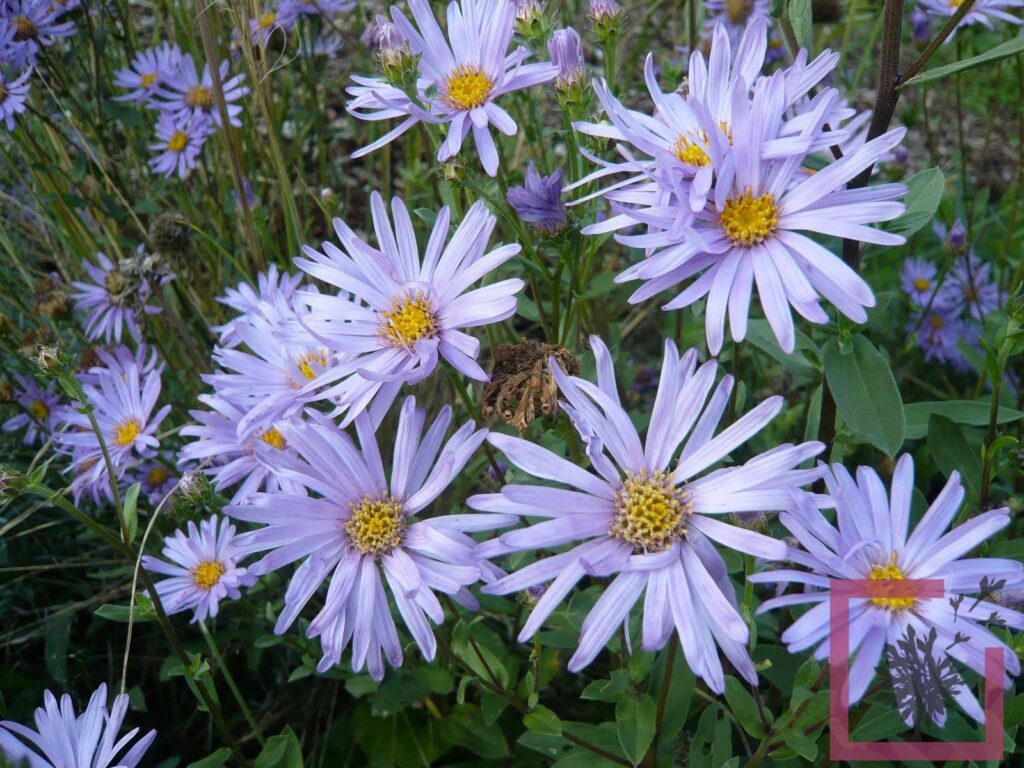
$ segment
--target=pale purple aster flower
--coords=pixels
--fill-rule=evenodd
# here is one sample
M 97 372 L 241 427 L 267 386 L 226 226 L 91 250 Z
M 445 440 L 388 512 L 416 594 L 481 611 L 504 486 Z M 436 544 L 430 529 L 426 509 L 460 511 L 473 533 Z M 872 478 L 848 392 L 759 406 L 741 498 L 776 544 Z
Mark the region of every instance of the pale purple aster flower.
M 287 24 L 289 29 L 302 17 L 309 17 L 322 16 L 329 19 L 351 10 L 357 4 L 352 0 L 282 0 L 279 4 L 277 13 L 278 23 L 282 25 Z
M 195 120 L 211 119 L 217 127 L 222 127 L 220 110 L 217 106 L 212 77 L 208 65 L 204 66 L 201 78 L 197 70 L 195 62 L 190 54 L 184 54 L 178 70 L 169 76 L 164 83 L 155 89 L 156 106 L 177 116 L 191 117 Z M 229 62 L 221 61 L 219 70 L 229 122 L 236 127 L 241 127 L 240 115 L 242 111 L 240 101 L 250 90 L 242 84 L 246 75 L 242 73 L 229 77 Z
M 563 91 L 584 85 L 589 77 L 583 55 L 581 39 L 577 31 L 571 27 L 554 31 L 548 41 L 548 48 L 552 63 L 560 69 L 555 81 L 556 87 Z
M 745 679 L 756 686 L 757 676 L 747 650 L 748 628 L 738 609 L 725 564 L 712 542 L 773 561 L 785 557 L 785 543 L 717 519 L 724 514 L 788 509 L 793 490 L 820 477 L 820 469 L 802 470 L 797 466 L 824 449 L 822 443 L 782 444 L 741 464 L 708 471 L 765 427 L 783 407 L 782 397 L 771 397 L 715 436 L 735 382 L 727 375 L 715 387 L 716 361 L 698 366 L 696 349 L 680 357 L 672 341 L 666 341 L 664 362 L 645 440 L 641 438 L 619 399 L 611 355 L 598 337 L 590 338 L 597 361 L 597 384 L 564 374 L 552 360 L 551 367 L 592 467 L 589 471 L 523 439 L 491 433 L 489 440 L 521 471 L 560 486 L 509 484 L 498 494 L 476 495 L 466 502 L 473 510 L 545 519 L 480 545 L 478 555 L 488 558 L 511 552 L 573 547 L 541 559 L 483 588 L 486 593 L 508 594 L 551 582 L 522 628 L 518 640 L 528 641 L 583 576 L 614 577 L 583 622 L 579 644 L 567 667 L 574 672 L 586 667 L 624 623 L 643 594 L 642 647 L 649 652 L 663 648 L 677 629 L 688 664 L 717 693 L 724 691 L 724 676 L 716 644 Z
M 978 261 L 972 249 L 952 267 L 942 290 L 949 300 L 949 306 L 978 321 L 983 321 L 986 316 L 1000 307 L 1004 301 L 996 282 L 992 279 L 990 263 Z
M 154 460 L 142 464 L 134 474 L 135 481 L 141 483 L 141 490 L 151 505 L 155 507 L 161 503 L 164 499 L 177 485 L 178 477 L 165 465 L 159 461 Z
M 197 118 L 179 113 L 161 112 L 158 117 L 155 132 L 157 141 L 150 145 L 150 150 L 157 154 L 147 162 L 154 173 L 169 177 L 176 175 L 181 179 L 185 179 L 196 165 L 202 148 L 213 129 L 212 123 L 204 117 Z
M 542 177 L 531 160 L 528 166 L 523 186 L 512 186 L 507 193 L 507 201 L 516 212 L 520 219 L 535 229 L 548 233 L 556 233 L 566 226 L 566 207 L 561 198 L 563 182 L 563 172 L 560 167 L 548 176 Z
M 418 122 L 447 125 L 447 135 L 438 152 L 437 161 L 445 162 L 458 154 L 466 138 L 471 132 L 484 170 L 493 177 L 498 171 L 498 154 L 490 129 L 492 125 L 507 136 L 515 135 L 518 125 L 495 100 L 507 93 L 549 82 L 557 76 L 559 68 L 548 62 L 527 64 L 528 50 L 521 46 L 507 54 L 514 33 L 515 9 L 510 0 L 459 0 L 448 6 L 448 41 L 444 36 L 426 0 L 408 0 L 416 26 L 394 5 L 391 10 L 393 21 L 418 58 L 417 100 L 382 79 L 354 76 L 355 85 L 346 90 L 353 98 L 347 105 L 348 111 L 359 119 L 375 121 L 403 117 L 402 123 L 379 139 L 353 153 L 353 157 L 360 157 L 389 143 Z
M 966 361 L 956 345 L 958 341 L 965 340 L 967 336 L 967 328 L 956 312 L 952 310 L 942 302 L 937 302 L 919 323 L 915 318 L 907 327 L 907 332 L 916 333 L 917 340 L 926 361 L 934 361 L 954 364 L 958 368 L 966 368 Z
M 946 586 L 943 598 L 881 597 L 849 599 L 850 653 L 857 652 L 849 671 L 848 706 L 856 704 L 866 692 L 886 646 L 895 646 L 911 626 L 922 639 L 934 628 L 938 635 L 936 662 L 946 653 L 984 677 L 986 648 L 1001 648 L 1007 673 L 1015 675 L 1021 670 L 1016 654 L 982 624 L 994 616 L 1016 630 L 1024 629 L 1024 615 L 991 602 L 956 598 L 984 591 L 983 579 L 1017 581 L 1024 577 L 1024 566 L 1016 561 L 994 558 L 960 559 L 1011 522 L 1007 508 L 977 514 L 964 524 L 946 533 L 965 496 L 956 471 L 913 530 L 909 532 L 914 471 L 912 458 L 905 454 L 897 463 L 889 494 L 875 470 L 859 467 L 855 478 L 838 464 L 824 477 L 836 507 L 837 528 L 804 498 L 794 497 L 794 507 L 780 518 L 804 549 L 790 549 L 787 559 L 808 570 L 774 570 L 748 576 L 749 581 L 765 583 L 797 583 L 812 589 L 768 600 L 760 606 L 758 613 L 785 606 L 814 604 L 781 635 L 792 654 L 814 647 L 817 660 L 827 659 L 830 633 L 829 602 L 830 579 L 886 580 L 941 579 Z M 959 706 L 976 721 L 984 722 L 983 710 L 965 685 L 952 695 Z M 944 706 L 936 713 L 935 722 L 941 726 L 945 717 Z M 1003 674 L 1003 687 L 1010 686 L 1010 676 Z M 958 633 L 967 639 L 956 643 Z
M 923 10 L 920 6 L 916 6 L 910 16 L 912 31 L 912 38 L 915 43 L 919 45 L 925 45 L 929 42 L 931 34 L 930 26 L 931 24 L 929 14 Z
M 14 432 L 24 430 L 23 443 L 29 446 L 43 441 L 54 432 L 60 420 L 60 398 L 56 387 L 58 382 L 50 380 L 45 389 L 34 379 L 12 372 L 11 375 L 16 385 L 15 392 L 15 401 L 22 412 L 6 420 L 1 427 L 4 432 Z
M 12 41 L 4 52 L 7 62 L 17 69 L 35 65 L 38 53 L 42 48 L 51 46 L 57 39 L 72 36 L 75 31 L 74 23 L 59 20 L 67 9 L 48 0 L 5 0 L 3 14 L 8 24 L 15 28 Z
M 266 46 L 275 30 L 279 30 L 286 35 L 294 26 L 296 19 L 292 14 L 270 8 L 266 8 L 255 18 L 250 19 L 249 23 L 251 40 L 255 45 Z
M 8 130 L 14 130 L 15 116 L 25 112 L 30 86 L 29 77 L 33 71 L 28 67 L 12 80 L 8 80 L 0 69 L 0 122 L 3 122 Z
M 145 377 L 155 371 L 159 374 L 163 369 L 157 350 L 153 347 L 141 342 L 134 352 L 127 346 L 121 345 L 105 349 L 98 347 L 95 351 L 102 364 L 94 366 L 78 374 L 81 383 L 97 386 L 104 375 L 110 374 L 119 376 L 123 381 L 127 381 L 132 372 L 137 370 L 139 375 Z
M 314 39 L 311 49 L 307 50 L 305 46 L 300 46 L 298 53 L 302 56 L 307 56 L 331 58 L 335 58 L 340 52 L 343 46 L 343 40 L 336 34 L 321 34 Z
M 936 304 L 940 307 L 945 305 L 945 295 L 943 291 L 936 297 L 937 283 L 936 279 L 937 269 L 934 264 L 920 257 L 909 257 L 904 261 L 900 281 L 902 290 L 916 306 L 923 307 Z
M 734 47 L 751 24 L 757 21 L 761 21 L 770 26 L 772 22 L 771 14 L 772 6 L 771 0 L 703 0 L 707 16 L 704 25 L 704 37 L 712 40 L 716 26 L 721 26 L 727 33 Z
M 161 309 L 144 303 L 149 294 L 147 289 L 140 298 L 126 295 L 128 282 L 120 271 L 104 253 L 98 252 L 96 266 L 83 259 L 83 266 L 92 282 L 75 281 L 71 284 L 79 291 L 72 295 L 77 310 L 86 314 L 84 333 L 88 339 L 95 340 L 102 337 L 106 343 L 120 343 L 124 326 L 136 341 L 141 340 L 136 311 L 132 304 L 132 298 L 138 298 L 143 302 L 142 311 L 146 314 L 158 314 Z
M 823 297 L 856 323 L 867 322 L 866 307 L 875 306 L 875 297 L 866 282 L 834 254 L 806 236 L 806 232 L 884 245 L 900 245 L 906 238 L 866 226 L 898 217 L 906 207 L 896 200 L 906 194 L 905 184 L 883 184 L 848 191 L 846 183 L 876 162 L 903 139 L 905 129 L 893 129 L 807 178 L 801 165 L 839 101 L 835 89 L 823 90 L 800 117 L 800 130 L 781 139 L 772 124 L 785 106 L 785 74 L 779 71 L 771 78 L 758 81 L 747 109 L 735 109 L 743 100 L 737 99 L 732 116 L 729 162 L 722 166 L 707 197 L 708 206 L 695 214 L 691 224 L 678 229 L 680 203 L 665 215 L 666 230 L 638 235 L 615 235 L 619 243 L 644 250 L 648 257 L 619 275 L 615 282 L 646 281 L 630 298 L 630 303 L 640 303 L 681 282 L 690 282 L 663 310 L 681 309 L 707 296 L 705 325 L 708 345 L 712 354 L 721 350 L 727 314 L 733 340 L 745 339 L 752 290 L 755 284 L 762 309 L 783 351 L 792 352 L 796 343 L 791 308 L 812 323 L 827 323 L 828 316 L 819 303 Z M 585 235 L 608 230 L 608 223 L 584 228 Z
M 317 668 L 322 672 L 340 663 L 342 654 L 351 642 L 353 672 L 366 668 L 373 679 L 380 680 L 384 673 L 383 655 L 391 666 L 401 666 L 403 656 L 387 592 L 425 659 L 433 660 L 437 644 L 428 620 L 440 624 L 445 612 L 435 593 L 447 594 L 466 608 L 476 609 L 478 604 L 467 588 L 484 576 L 491 579 L 498 571 L 475 555 L 475 541 L 467 534 L 510 524 L 514 519 L 506 515 L 444 514 L 427 519 L 416 520 L 460 472 L 488 434 L 468 421 L 441 447 L 453 413 L 448 405 L 425 431 L 426 415 L 410 396 L 400 410 L 389 480 L 369 417 L 364 413 L 354 421 L 359 444 L 326 417 L 312 416 L 312 422 L 291 422 L 282 426 L 282 434 L 299 455 L 278 454 L 274 471 L 310 490 L 315 496 L 279 493 L 254 495 L 249 505 L 226 507 L 230 516 L 266 527 L 240 535 L 238 543 L 242 553 L 272 550 L 248 569 L 258 576 L 300 560 L 285 595 L 285 604 L 273 631 L 284 634 L 325 580 L 330 580 L 323 608 L 309 624 L 307 636 L 321 638 L 323 656 Z
M 521 251 L 518 244 L 503 245 L 484 253 L 497 220 L 479 200 L 469 210 L 446 245 L 450 219 L 448 207 L 438 213 L 428 242 L 421 255 L 408 209 L 399 197 L 392 200 L 393 227 L 382 196 L 374 191 L 371 197 L 371 211 L 379 250 L 361 240 L 340 218 L 333 221 L 342 249 L 325 241 L 322 253 L 304 245 L 305 258 L 297 258 L 294 264 L 311 276 L 339 289 L 336 297 L 301 290 L 298 297 L 309 306 L 311 312 L 300 320 L 303 328 L 344 359 L 306 387 L 306 391 L 334 400 L 341 410 L 347 410 L 346 425 L 378 395 L 390 401 L 403 383 L 416 383 L 429 376 L 442 358 L 471 380 L 486 381 L 488 377 L 477 362 L 481 342 L 462 330 L 496 323 L 512 316 L 516 309 L 516 294 L 524 287 L 521 278 L 504 279 L 474 290 L 467 290 Z
M 993 20 L 1000 20 L 1013 25 L 1021 25 L 1023 20 L 1009 12 L 1013 9 L 1024 7 L 1024 0 L 977 0 L 957 25 L 957 29 L 974 24 L 979 24 L 989 29 L 994 29 Z M 919 7 L 923 8 L 929 14 L 942 18 L 947 18 L 953 15 L 962 4 L 957 0 L 919 0 Z M 953 35 L 949 35 L 946 42 L 953 39 Z
M 143 375 L 134 362 L 127 362 L 124 369 L 91 368 L 93 380 L 82 384 L 88 405 L 92 406 L 94 417 L 104 438 L 117 479 L 123 477 L 127 468 L 137 460 L 152 457 L 160 443 L 154 433 L 170 411 L 169 404 L 154 412 L 161 388 L 162 366 Z M 109 493 L 109 477 L 99 441 L 86 414 L 80 413 L 76 407 L 68 406 L 61 411 L 62 430 L 54 434 L 62 450 L 71 456 L 71 464 L 67 471 L 73 476 L 71 487 L 76 500 L 88 489 L 94 499 Z
M 177 72 L 180 66 L 183 53 L 177 45 L 164 41 L 159 46 L 139 51 L 128 66 L 116 72 L 113 81 L 115 86 L 130 90 L 127 94 L 115 97 L 115 101 L 127 101 L 154 106 L 155 91 Z
M 142 558 L 143 566 L 149 571 L 169 576 L 154 585 L 168 615 L 194 609 L 192 623 L 217 616 L 221 600 L 241 598 L 240 588 L 251 586 L 258 579 L 237 563 L 243 555 L 239 547 L 234 525 L 226 518 L 220 519 L 215 514 L 198 525 L 189 520 L 187 533 L 178 529 L 173 536 L 165 538 L 162 553 L 164 559 L 147 555 Z
M 267 271 L 258 274 L 256 289 L 246 282 L 241 282 L 234 288 L 226 288 L 224 296 L 216 298 L 218 302 L 235 310 L 240 316 L 220 326 L 211 329 L 219 335 L 219 344 L 224 347 L 235 347 L 242 341 L 237 331 L 248 323 L 248 315 L 253 312 L 260 313 L 264 302 L 273 308 L 279 295 L 288 306 L 293 306 L 293 296 L 303 277 L 300 273 L 293 275 L 279 271 L 277 264 L 271 264 Z
M 248 411 L 221 397 L 203 394 L 198 398 L 209 410 L 190 410 L 190 415 L 198 423 L 185 426 L 181 431 L 181 436 L 197 438 L 180 449 L 178 463 L 212 462 L 212 466 L 204 467 L 201 472 L 212 477 L 215 491 L 222 492 L 234 486 L 238 486 L 231 498 L 232 503 L 242 503 L 260 489 L 271 493 L 281 490 L 294 494 L 302 493 L 301 486 L 277 475 L 271 469 L 272 462 L 264 458 L 274 451 L 291 451 L 280 430 L 273 427 L 246 437 L 239 437 L 239 426 Z
M 0 756 L 21 766 L 23 760 L 29 768 L 135 768 L 156 737 L 156 731 L 152 730 L 137 741 L 130 749 L 122 753 L 140 731 L 137 727 L 116 740 L 129 706 L 129 697 L 125 694 L 116 696 L 111 711 L 107 709 L 107 687 L 103 683 L 92 695 L 84 712 L 76 717 L 71 697 L 65 693 L 59 703 L 50 691 L 44 693 L 44 707 L 37 708 L 35 714 L 35 730 L 11 721 L 0 722 Z

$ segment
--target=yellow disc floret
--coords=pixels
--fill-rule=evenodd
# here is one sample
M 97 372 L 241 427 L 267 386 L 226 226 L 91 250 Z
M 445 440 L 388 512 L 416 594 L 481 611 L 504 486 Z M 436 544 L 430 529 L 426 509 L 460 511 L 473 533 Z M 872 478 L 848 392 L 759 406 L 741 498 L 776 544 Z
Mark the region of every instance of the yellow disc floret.
M 929 290 L 931 286 L 930 280 L 926 278 L 922 277 L 918 277 L 913 280 L 913 285 L 916 290 L 920 292 L 924 292 Z
M 19 42 L 35 38 L 38 34 L 38 28 L 32 19 L 24 15 L 19 15 L 14 17 L 13 21 L 14 23 L 15 33 L 13 37 L 14 41 Z
M 168 480 L 169 476 L 169 472 L 165 467 L 157 466 L 149 470 L 146 476 L 146 481 L 150 486 L 158 487 Z
M 196 84 L 188 89 L 185 96 L 185 102 L 187 106 L 207 111 L 211 110 L 213 105 L 213 95 L 211 89 L 204 85 L 200 84 Z
M 726 0 L 725 5 L 725 9 L 728 20 L 734 24 L 744 24 L 753 10 L 753 0 Z
M 871 594 L 878 595 L 870 598 L 869 602 L 873 605 L 893 611 L 912 608 L 916 602 L 915 598 L 906 596 L 894 597 L 885 596 L 893 594 L 896 590 L 893 585 L 889 584 L 872 585 Z M 873 567 L 868 578 L 873 581 L 902 581 L 906 578 L 903 572 L 896 563 L 895 554 L 888 564 Z
M 179 153 L 183 151 L 186 147 L 188 142 L 188 137 L 183 131 L 175 131 L 167 143 L 167 148 L 171 151 Z
M 421 292 L 407 294 L 404 298 L 393 298 L 391 310 L 381 312 L 380 333 L 391 345 L 410 347 L 420 340 L 434 336 L 439 329 L 428 298 Z
M 194 582 L 198 588 L 209 591 L 219 582 L 225 571 L 223 564 L 218 561 L 207 561 L 201 563 L 191 570 Z
M 114 426 L 114 442 L 119 446 L 124 447 L 132 445 L 141 431 L 141 426 L 135 418 L 131 417 Z
M 773 196 L 767 193 L 755 197 L 749 189 L 745 193 L 727 199 L 719 215 L 719 223 L 725 233 L 735 245 L 747 247 L 761 243 L 775 232 L 778 224 L 777 208 Z
M 362 554 L 376 556 L 388 553 L 400 544 L 405 527 L 405 518 L 401 504 L 391 498 L 387 493 L 379 498 L 364 497 L 358 505 L 354 504 L 350 506 L 350 517 L 343 523 L 351 545 Z
M 486 103 L 495 83 L 479 65 L 460 65 L 445 78 L 442 88 L 442 98 L 449 107 L 455 110 L 470 110 L 481 106 Z
M 49 407 L 41 401 L 37 400 L 32 402 L 28 409 L 31 416 L 34 420 L 41 422 L 45 420 L 49 414 Z
M 155 82 L 158 76 L 156 72 L 152 73 L 143 73 L 140 78 L 142 87 L 147 88 L 151 87 Z
M 296 360 L 296 365 L 305 379 L 310 380 L 316 378 L 317 372 L 313 365 L 323 369 L 329 366 L 329 352 L 322 348 L 318 350 L 310 351 L 301 354 Z
M 276 13 L 272 11 L 267 11 L 261 15 L 258 21 L 258 26 L 261 28 L 266 29 L 274 25 L 276 21 Z
M 685 492 L 677 488 L 670 477 L 664 473 L 640 471 L 629 476 L 614 495 L 615 511 L 609 531 L 609 535 L 631 544 L 637 553 L 659 552 L 668 548 L 686 533 L 685 520 L 692 511 L 692 505 Z
M 272 428 L 260 435 L 260 439 L 269 445 L 279 450 L 286 448 L 286 441 L 283 435 L 277 430 Z
M 677 158 L 682 162 L 693 166 L 702 167 L 709 165 L 711 161 L 705 149 L 698 144 L 689 141 L 686 137 L 680 136 L 672 147 Z

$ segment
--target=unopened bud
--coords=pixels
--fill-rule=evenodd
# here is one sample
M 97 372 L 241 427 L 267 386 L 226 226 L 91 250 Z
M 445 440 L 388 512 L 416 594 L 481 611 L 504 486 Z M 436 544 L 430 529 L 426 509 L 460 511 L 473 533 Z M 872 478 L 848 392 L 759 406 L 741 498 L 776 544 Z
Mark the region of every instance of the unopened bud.
M 586 66 L 584 62 L 581 39 L 579 35 L 572 27 L 555 31 L 548 42 L 548 48 L 552 61 L 560 70 L 555 82 L 556 87 L 561 91 L 566 93 L 584 87 L 588 78 Z

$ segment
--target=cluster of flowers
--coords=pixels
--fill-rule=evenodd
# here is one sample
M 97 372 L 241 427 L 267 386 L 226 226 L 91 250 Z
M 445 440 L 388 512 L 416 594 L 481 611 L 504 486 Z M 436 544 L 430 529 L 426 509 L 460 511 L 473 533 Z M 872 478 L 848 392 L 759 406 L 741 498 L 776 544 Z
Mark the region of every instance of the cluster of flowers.
M 959 369 L 967 369 L 969 365 L 958 344 L 976 347 L 984 318 L 1002 305 L 1005 300 L 991 272 L 991 265 L 977 258 L 973 248 L 968 248 L 966 230 L 959 218 L 948 231 L 939 224 L 935 228 L 954 261 L 952 267 L 940 277 L 936 265 L 921 257 L 910 257 L 904 263 L 901 275 L 901 287 L 915 309 L 907 328 L 908 332 L 915 335 L 926 360 L 948 363 Z
M 249 28 L 252 44 L 266 47 L 275 31 L 286 35 L 292 31 L 300 19 L 320 17 L 329 23 L 336 17 L 353 9 L 356 4 L 353 0 L 280 0 L 273 5 L 265 6 L 258 16 L 249 20 Z M 331 49 L 337 50 L 342 43 L 337 35 L 319 36 L 313 53 L 328 55 Z
M 209 64 L 204 65 L 201 75 L 191 54 L 185 53 L 176 45 L 165 41 L 159 46 L 138 52 L 129 65 L 114 74 L 114 85 L 130 91 L 114 99 L 138 104 L 158 112 L 155 129 L 156 141 L 149 146 L 154 155 L 148 162 L 154 173 L 185 178 L 196 165 L 205 141 L 227 121 L 230 125 L 240 126 L 241 100 L 248 92 L 244 72 L 230 77 L 228 61 L 221 61 L 217 73 L 211 71 Z M 218 102 L 218 89 L 223 95 L 223 108 Z
M 48 0 L 0 0 L 0 119 L 9 131 L 14 129 L 15 116 L 25 111 L 31 84 L 29 80 L 42 50 L 54 44 L 58 39 L 71 36 L 75 31 L 74 23 L 64 20 L 65 15 L 79 6 L 77 0 L 59 3 Z

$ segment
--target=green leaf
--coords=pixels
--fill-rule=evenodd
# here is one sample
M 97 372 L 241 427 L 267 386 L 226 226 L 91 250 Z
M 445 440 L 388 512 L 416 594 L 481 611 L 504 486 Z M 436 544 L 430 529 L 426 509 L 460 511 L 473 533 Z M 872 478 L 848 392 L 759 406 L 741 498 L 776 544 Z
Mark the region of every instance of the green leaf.
M 480 711 L 475 705 L 465 704 L 455 707 L 438 725 L 447 741 L 462 746 L 482 758 L 493 760 L 501 759 L 509 754 L 508 746 L 501 728 L 493 724 L 489 725 L 483 722 Z
M 895 456 L 903 443 L 905 428 L 905 417 L 900 394 L 887 361 L 865 336 L 858 334 L 851 339 L 851 349 L 845 352 L 841 350 L 836 338 L 830 339 L 823 349 L 823 358 L 827 382 L 835 400 L 839 412 L 855 436 L 860 440 L 874 446 L 891 457 Z
M 988 63 L 996 61 L 1024 52 L 1024 33 L 979 55 L 950 64 L 937 67 L 918 74 L 898 87 L 903 88 L 932 81 Z
M 255 761 L 254 768 L 304 768 L 300 745 L 296 736 L 290 728 L 286 728 L 284 732 L 267 740 L 265 747 Z
M 948 418 L 939 414 L 934 414 L 929 418 L 928 435 L 928 446 L 936 463 L 947 477 L 954 471 L 959 471 L 965 486 L 971 491 L 977 493 L 980 484 L 981 472 L 980 448 L 968 441 L 961 427 Z
M 551 736 L 560 736 L 562 732 L 562 725 L 560 719 L 553 711 L 542 705 L 539 705 L 530 712 L 525 715 L 523 719 L 523 724 L 528 730 Z
M 129 622 L 130 607 L 107 604 L 103 604 L 94 612 L 96 616 L 112 621 L 125 623 Z M 135 611 L 134 622 L 152 621 L 156 616 L 149 601 L 144 595 L 137 594 L 135 598 L 137 603 Z
M 617 702 L 627 691 L 629 684 L 629 674 L 627 670 L 619 669 L 612 672 L 610 679 L 595 680 L 588 685 L 580 695 L 581 700 L 595 700 L 609 702 Z
M 129 543 L 133 542 L 137 533 L 138 527 L 138 516 L 137 503 L 141 487 L 141 483 L 135 483 L 127 489 L 123 503 L 123 508 Z
M 757 738 L 765 738 L 766 732 L 758 712 L 756 701 L 753 696 L 739 680 L 731 676 L 727 676 L 725 680 L 725 697 L 729 706 L 740 725 L 751 735 Z
M 229 748 L 223 747 L 205 758 L 195 762 L 190 763 L 186 768 L 221 768 L 225 766 L 232 753 Z
M 800 728 L 793 728 L 786 731 L 783 735 L 784 742 L 804 759 L 812 763 L 817 759 L 818 753 L 816 742 L 804 734 Z
M 64 614 L 52 616 L 47 619 L 45 635 L 45 665 L 47 670 L 53 678 L 63 688 L 68 688 L 68 665 L 67 660 L 71 623 L 73 616 L 72 612 Z
M 788 0 L 786 7 L 786 12 L 792 27 L 797 44 L 800 48 L 810 50 L 812 43 L 812 0 Z
M 623 696 L 616 705 L 615 716 L 616 728 L 619 741 L 625 755 L 635 767 L 644 757 L 653 740 L 655 733 L 656 705 L 654 699 L 647 694 Z
M 906 211 L 886 226 L 887 231 L 908 237 L 932 221 L 944 194 L 945 184 L 943 174 L 937 166 L 917 173 L 906 180 L 908 190 L 905 201 Z
M 907 725 L 891 707 L 873 702 L 851 733 L 851 741 L 875 741 L 890 740 L 894 736 L 908 729 Z
M 919 439 L 927 434 L 929 420 L 932 414 L 940 414 L 958 424 L 974 426 L 987 426 L 990 416 L 991 404 L 989 400 L 970 401 L 966 400 L 951 400 L 947 401 L 923 401 L 904 405 L 906 421 L 906 439 Z M 1000 407 L 997 414 L 997 424 L 1003 424 L 1013 422 L 1024 418 L 1024 412 L 1005 407 Z
M 773 331 L 766 320 L 753 319 L 748 322 L 747 338 L 749 342 L 774 359 L 801 379 L 810 382 L 819 382 L 821 377 L 820 370 L 810 360 L 819 358 L 819 351 L 814 342 L 801 331 L 795 330 L 795 352 L 787 354 L 781 349 Z

